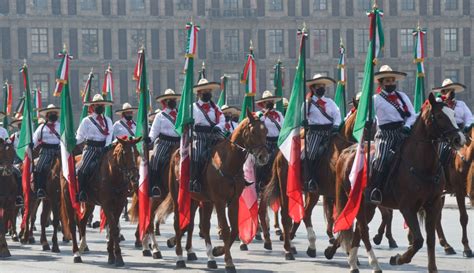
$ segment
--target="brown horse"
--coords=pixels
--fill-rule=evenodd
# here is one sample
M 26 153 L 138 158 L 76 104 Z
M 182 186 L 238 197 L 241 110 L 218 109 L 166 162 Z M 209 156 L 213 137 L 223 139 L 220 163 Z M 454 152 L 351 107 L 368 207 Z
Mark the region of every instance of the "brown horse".
M 399 209 L 413 235 L 413 242 L 404 254 L 391 257 L 390 264 L 397 265 L 409 263 L 418 250 L 423 246 L 423 240 L 417 215 L 421 208 L 426 213 L 425 225 L 427 236 L 428 258 L 428 272 L 437 272 L 434 249 L 435 245 L 435 228 L 439 218 L 442 207 L 441 197 L 445 182 L 442 168 L 439 161 L 437 145 L 440 139 L 449 141 L 454 147 L 458 148 L 465 143 L 465 137 L 460 132 L 454 118 L 454 111 L 441 102 L 437 102 L 433 94 L 430 94 L 428 100 L 413 127 L 411 135 L 407 138 L 392 162 L 388 178 L 385 183 L 382 206 L 394 209 Z M 368 223 L 372 219 L 375 209 L 374 205 L 366 203 L 360 209 L 357 216 L 356 231 L 353 236 L 349 253 L 349 262 L 352 272 L 358 272 L 357 259 L 358 246 L 361 239 L 364 243 L 369 256 L 369 263 L 379 272 L 378 263 L 372 248 L 368 233 Z M 338 202 L 346 200 L 350 190 L 350 182 L 348 178 L 355 155 L 356 148 L 352 147 L 343 151 L 337 163 L 337 199 L 339 209 L 343 207 L 344 202 Z M 342 189 L 345 193 L 339 194 Z
M 119 244 L 120 240 L 119 235 L 119 218 L 127 200 L 126 198 L 132 183 L 138 182 L 138 172 L 136 143 L 140 141 L 141 137 L 136 139 L 119 139 L 102 157 L 96 175 L 93 176 L 89 182 L 88 193 L 89 199 L 85 206 L 85 211 L 82 219 L 77 219 L 69 197 L 68 186 L 63 177 L 61 183 L 62 194 L 61 203 L 61 218 L 66 236 L 72 238 L 74 258 L 74 263 L 81 263 L 80 249 L 84 251 L 87 247 L 85 234 L 87 221 L 95 205 L 101 206 L 107 220 L 110 232 L 107 248 L 108 254 L 108 263 L 118 266 L 123 266 L 124 264 Z M 76 222 L 78 226 L 81 238 L 81 245 L 79 249 L 76 237 Z M 76 162 L 80 159 L 78 155 Z
M 467 214 L 465 202 L 465 198 L 468 194 L 467 188 L 470 188 L 469 184 L 472 183 L 472 177 L 469 176 L 469 172 L 473 164 L 474 148 L 474 130 L 471 129 L 467 138 L 467 143 L 458 151 L 457 151 L 453 160 L 451 160 L 450 164 L 444 168 L 447 180 L 445 193 L 450 194 L 455 194 L 460 214 L 460 221 L 462 228 L 462 243 L 464 247 L 463 256 L 471 258 L 473 254 L 470 248 L 467 233 L 468 214 Z M 447 241 L 441 224 L 441 216 L 436 227 L 440 245 L 444 248 L 446 254 L 454 254 L 456 253 Z M 444 196 L 443 198 L 443 204 L 444 202 Z
M 0 194 L 0 258 L 11 257 L 6 240 L 6 232 L 8 228 L 8 224 L 12 222 L 16 216 L 15 199 L 17 192 L 16 180 L 13 174 L 13 161 L 15 157 L 15 151 L 12 144 L 0 138 L 0 183 L 1 187 Z
M 232 260 L 230 249 L 238 234 L 238 218 L 239 198 L 245 186 L 242 167 L 249 152 L 255 156 L 257 164 L 262 165 L 266 163 L 269 157 L 266 147 L 266 138 L 267 130 L 262 122 L 247 110 L 247 118 L 242 121 L 233 133 L 230 140 L 221 140 L 213 149 L 210 162 L 206 166 L 200 178 L 202 187 L 202 193 L 191 193 L 192 202 L 191 206 L 192 212 L 188 228 L 194 225 L 193 218 L 199 201 L 203 203 L 202 229 L 206 244 L 206 250 L 208 257 L 208 268 L 217 268 L 214 256 L 225 255 L 226 272 L 235 272 L 235 267 Z M 182 256 L 183 251 L 181 243 L 181 238 L 184 232 L 179 226 L 178 199 L 179 155 L 177 151 L 173 156 L 171 163 L 170 180 L 170 193 L 158 210 L 158 219 L 161 220 L 172 212 L 174 207 L 174 225 L 176 237 L 176 252 L 178 259 L 176 264 L 178 268 L 185 267 L 185 262 Z M 211 214 L 213 204 L 216 209 L 219 224 L 222 230 L 225 245 L 213 248 L 209 235 Z M 229 218 L 231 229 L 228 225 L 227 216 Z M 229 211 L 226 216 L 226 206 Z

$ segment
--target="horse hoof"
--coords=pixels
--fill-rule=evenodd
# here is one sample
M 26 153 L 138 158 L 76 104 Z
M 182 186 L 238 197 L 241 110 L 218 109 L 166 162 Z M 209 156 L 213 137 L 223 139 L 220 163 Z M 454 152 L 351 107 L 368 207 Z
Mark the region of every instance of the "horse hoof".
M 176 264 L 176 268 L 180 269 L 181 268 L 186 268 L 186 266 L 185 261 L 181 260 L 179 261 L 177 261 Z
M 162 255 L 160 251 L 156 252 L 154 252 L 153 255 L 153 259 L 162 259 Z
M 54 246 L 54 244 L 51 251 L 54 253 L 60 253 L 60 250 L 58 246 Z
M 360 272 L 359 269 L 354 269 L 349 271 L 351 272 L 349 273 L 359 273 Z
M 42 248 L 43 251 L 50 251 L 51 250 L 49 245 L 47 244 L 45 245 L 43 245 Z
M 123 267 L 125 265 L 123 259 L 121 258 L 117 259 L 116 258 L 115 265 L 117 267 Z
M 285 260 L 295 260 L 294 255 L 291 253 L 285 253 Z
M 37 231 L 37 229 L 35 225 L 33 225 L 32 228 L 33 231 Z
M 451 247 L 447 247 L 449 248 L 445 248 L 445 250 L 444 250 L 446 255 L 454 255 L 456 254 L 455 250 Z
M 218 268 L 217 265 L 216 261 L 212 260 L 210 261 L 208 261 L 207 264 L 207 268 L 212 269 L 216 269 Z
M 197 255 L 194 253 L 188 253 L 187 256 L 187 260 L 190 261 L 194 261 L 198 260 Z
M 264 249 L 268 250 L 272 250 L 272 243 L 270 242 L 265 242 L 264 245 Z
M 257 234 L 256 236 L 255 234 L 255 240 L 260 241 L 262 240 L 262 238 L 261 234 Z
M 109 256 L 108 258 L 108 262 L 106 262 L 110 265 L 115 264 L 115 256 Z
M 12 257 L 11 256 L 11 255 L 9 251 L 7 249 L 5 252 L 0 254 L 0 258 L 3 258 L 1 259 L 6 258 Z
M 142 253 L 144 257 L 151 257 L 152 255 L 151 251 L 149 250 L 143 250 Z
M 204 239 L 204 234 L 201 232 L 199 232 L 199 237 Z
M 316 257 L 316 249 L 312 249 L 308 247 L 307 252 L 306 252 L 309 257 L 314 258 Z
M 329 242 L 332 246 L 336 241 L 337 240 L 333 237 L 332 236 L 329 240 Z
M 92 224 L 92 228 L 95 229 L 100 227 L 100 221 L 96 221 Z
M 222 235 L 223 234 L 219 234 L 219 238 L 218 236 L 219 240 L 223 240 L 224 239 Z
M 463 257 L 470 258 L 474 257 L 473 252 L 472 254 L 472 250 L 467 250 L 463 251 Z
M 136 241 L 135 244 L 135 248 L 142 248 L 142 243 L 140 241 Z
M 213 256 L 218 257 L 224 255 L 224 247 L 222 246 L 217 246 L 219 247 L 214 247 L 212 251 Z
M 297 253 L 296 247 L 291 247 L 290 249 L 292 254 L 296 255 Z
M 248 246 L 245 244 L 241 244 L 240 246 L 240 250 L 243 251 L 248 251 Z
M 329 247 L 325 249 L 324 254 L 326 258 L 326 259 L 331 260 L 334 256 L 334 252 L 331 247 Z
M 398 265 L 399 263 L 399 259 L 400 261 L 401 255 L 399 254 L 396 255 L 391 257 L 390 260 L 390 265 Z
M 71 241 L 65 237 L 63 237 L 62 240 L 62 242 L 67 243 L 69 243 Z
M 283 234 L 279 236 L 279 240 L 281 241 L 285 241 L 284 240 Z
M 398 248 L 398 246 L 395 240 L 389 240 L 389 248 L 394 249 L 394 248 Z
M 79 255 L 78 257 L 74 257 L 74 261 L 73 259 L 74 263 L 82 263 L 82 259 Z
M 383 271 L 381 270 L 374 270 L 373 273 L 383 273 Z
M 168 238 L 167 243 L 168 248 L 172 248 L 175 247 L 175 243 L 171 241 L 173 240 L 169 239 Z
M 12 237 L 12 241 L 14 242 L 18 242 L 19 241 L 18 236 L 17 234 L 13 234 Z
M 90 252 L 90 248 L 89 250 L 88 246 L 86 246 L 83 251 L 84 252 Z
M 235 273 L 237 272 L 235 266 L 226 266 L 225 269 L 226 273 Z
M 120 242 L 125 241 L 125 239 L 123 235 L 121 234 L 120 233 L 119 240 Z
M 382 239 L 382 235 L 377 234 L 377 236 L 376 234 L 373 238 L 373 241 L 375 245 L 380 245 Z
M 282 233 L 281 229 L 277 229 L 276 228 L 275 233 L 277 236 L 281 236 L 282 234 Z
M 28 243 L 31 244 L 35 244 L 35 238 L 34 237 L 30 237 L 28 240 Z

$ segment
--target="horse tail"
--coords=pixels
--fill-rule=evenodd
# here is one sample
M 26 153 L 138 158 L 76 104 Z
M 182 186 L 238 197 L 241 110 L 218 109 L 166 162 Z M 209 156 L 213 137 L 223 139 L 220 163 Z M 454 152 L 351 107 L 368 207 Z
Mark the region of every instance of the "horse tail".
M 128 212 L 130 216 L 130 223 L 136 223 L 138 222 L 139 212 L 139 207 L 138 196 L 137 192 L 135 192 L 132 197 L 132 202 L 129 210 L 128 211 Z
M 157 210 L 156 215 L 157 221 L 161 222 L 163 221 L 173 212 L 174 208 L 174 204 L 171 192 L 170 192 L 165 199 L 160 205 Z
M 270 206 L 276 202 L 278 202 L 280 197 L 280 188 L 278 171 L 279 167 L 280 164 L 278 164 L 281 157 L 281 153 L 278 153 L 274 163 L 272 167 L 272 173 L 271 178 L 266 186 L 265 186 L 262 197 L 266 202 L 268 206 Z
M 60 195 L 60 217 L 62 229 L 62 234 L 63 232 L 64 237 L 68 238 L 72 238 L 72 234 L 70 228 L 70 221 L 67 209 L 67 207 L 65 195 L 67 193 L 62 192 Z

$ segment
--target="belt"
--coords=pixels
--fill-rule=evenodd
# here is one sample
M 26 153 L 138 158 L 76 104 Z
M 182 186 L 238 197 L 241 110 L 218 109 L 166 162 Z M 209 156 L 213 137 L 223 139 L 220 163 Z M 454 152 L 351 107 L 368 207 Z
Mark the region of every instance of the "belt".
M 86 143 L 87 146 L 98 147 L 105 147 L 105 143 L 107 142 L 103 141 L 99 141 L 87 140 Z
M 176 137 L 170 136 L 163 134 L 159 134 L 158 138 L 166 141 L 177 142 L 181 141 L 180 140 L 180 137 Z
M 269 142 L 277 142 L 278 141 L 278 137 L 266 137 L 266 140 Z
M 379 125 L 379 128 L 382 130 L 396 130 L 401 128 L 404 124 L 404 122 L 391 122 L 393 123 L 388 123 L 383 125 Z
M 308 127 L 310 131 L 316 131 L 327 130 L 331 130 L 333 126 L 332 124 L 328 124 L 322 125 L 315 124 L 313 125 L 309 125 Z
M 210 133 L 212 131 L 212 127 L 210 126 L 205 126 L 195 125 L 194 127 L 194 131 L 197 132 Z
M 49 144 L 43 143 L 39 146 L 43 149 L 43 148 L 46 149 L 51 149 L 58 150 L 60 149 L 60 145 L 58 144 Z

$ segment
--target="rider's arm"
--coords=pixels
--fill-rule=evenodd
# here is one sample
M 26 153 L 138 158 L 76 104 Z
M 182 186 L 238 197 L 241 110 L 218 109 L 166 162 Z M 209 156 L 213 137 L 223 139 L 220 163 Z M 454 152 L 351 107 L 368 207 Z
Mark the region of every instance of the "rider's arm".
M 106 147 L 112 144 L 112 141 L 114 137 L 112 132 L 111 134 L 110 131 L 106 138 L 106 142 L 105 145 Z M 107 123 L 109 128 L 113 128 L 113 125 L 110 118 L 107 117 L 106 120 Z
M 160 133 L 161 131 L 161 124 L 160 119 L 161 113 L 155 115 L 152 125 L 150 130 L 149 137 L 152 143 L 154 142 Z
M 407 106 L 407 109 L 410 114 L 410 115 L 405 122 L 405 127 L 407 127 L 411 128 L 415 122 L 417 117 L 412 103 L 408 96 L 404 93 L 402 93 L 403 99 Z
M 40 124 L 42 125 L 39 125 L 37 129 L 35 131 L 33 135 L 33 143 L 35 148 L 40 144 L 39 141 L 40 136 L 42 128 L 44 127 L 44 124 Z

